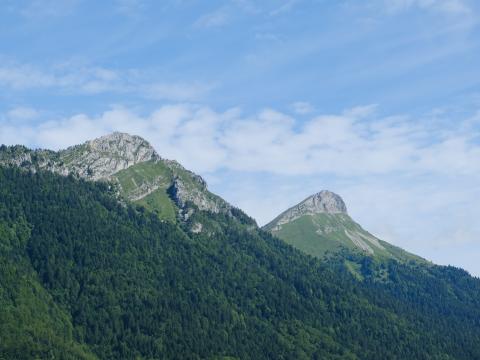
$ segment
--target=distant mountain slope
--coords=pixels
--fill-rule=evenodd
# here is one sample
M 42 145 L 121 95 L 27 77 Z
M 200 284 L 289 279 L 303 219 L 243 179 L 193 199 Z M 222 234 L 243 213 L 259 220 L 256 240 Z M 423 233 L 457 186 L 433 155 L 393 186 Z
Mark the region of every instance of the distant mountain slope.
M 265 226 L 264 228 L 305 253 L 321 258 L 329 254 L 335 254 L 347 250 L 381 259 L 395 259 L 401 261 L 406 261 L 410 260 L 423 261 L 420 257 L 416 256 L 377 238 L 365 230 L 348 215 L 346 205 L 339 195 L 324 190 L 309 197 L 281 214 Z

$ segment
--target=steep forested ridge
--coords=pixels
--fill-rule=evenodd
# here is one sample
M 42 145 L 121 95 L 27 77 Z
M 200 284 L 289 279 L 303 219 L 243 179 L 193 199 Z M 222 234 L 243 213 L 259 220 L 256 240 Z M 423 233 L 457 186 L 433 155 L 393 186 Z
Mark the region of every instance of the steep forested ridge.
M 196 210 L 184 225 L 167 222 L 144 208 L 120 204 L 105 183 L 94 183 L 40 171 L 35 174 L 15 168 L 0 168 L 0 358 L 11 359 L 19 358 L 182 359 L 190 358 L 289 359 L 480 359 L 480 331 L 479 282 L 458 269 L 438 267 L 416 271 L 411 267 L 393 261 L 389 263 L 388 279 L 380 283 L 368 274 L 378 270 L 366 261 L 361 269 L 365 280 L 359 283 L 347 272 L 303 254 L 267 233 L 257 229 L 249 218 L 236 210 L 236 217 Z M 190 224 L 203 223 L 203 231 L 193 234 Z

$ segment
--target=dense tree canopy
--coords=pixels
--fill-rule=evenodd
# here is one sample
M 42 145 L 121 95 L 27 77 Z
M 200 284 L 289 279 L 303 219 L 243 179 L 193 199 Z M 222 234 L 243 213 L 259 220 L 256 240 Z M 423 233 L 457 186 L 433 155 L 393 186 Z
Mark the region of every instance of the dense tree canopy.
M 253 226 L 247 217 L 233 217 L 197 211 L 187 221 L 203 223 L 203 230 L 197 234 L 191 233 L 189 224 L 179 225 L 164 221 L 143 208 L 119 203 L 106 184 L 88 182 L 44 172 L 34 174 L 17 169 L 0 167 L 0 359 L 20 358 L 181 359 L 219 358 L 260 359 L 469 359 L 480 358 L 480 282 L 459 269 L 445 267 L 419 267 L 396 263 L 374 264 L 355 259 L 350 260 L 361 264 L 362 281 L 356 280 L 339 262 L 321 263 Z M 372 274 L 388 266 L 387 277 L 382 281 Z

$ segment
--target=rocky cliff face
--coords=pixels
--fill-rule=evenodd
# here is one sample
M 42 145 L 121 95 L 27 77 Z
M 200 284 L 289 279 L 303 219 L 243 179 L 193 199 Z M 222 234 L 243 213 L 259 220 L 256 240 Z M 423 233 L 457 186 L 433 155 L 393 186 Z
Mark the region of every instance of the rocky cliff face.
M 181 207 L 186 207 L 189 201 L 194 204 L 201 210 L 207 210 L 215 213 L 219 213 L 223 207 L 223 203 L 214 201 L 211 197 L 207 195 L 206 191 L 206 187 L 204 188 L 200 187 L 194 188 L 189 187 L 184 180 L 180 177 L 175 177 L 172 185 L 170 191 L 173 197 L 177 204 Z
M 141 162 L 153 160 L 158 161 L 160 157 L 148 142 L 140 137 L 118 132 L 113 133 L 79 145 L 73 146 L 58 152 L 47 150 L 31 150 L 23 146 L 5 147 L 0 152 L 0 164 L 19 166 L 34 171 L 42 169 L 65 175 L 73 175 L 92 180 L 107 179 L 119 171 Z
M 59 156 L 57 152 L 42 149 L 38 150 L 32 150 L 20 145 L 8 147 L 3 144 L 0 148 L 0 165 L 9 166 L 17 166 L 34 172 L 39 169 L 47 169 L 53 171 L 58 167 Z
M 147 141 L 140 137 L 118 132 L 89 141 L 84 144 L 71 147 L 65 150 L 59 152 L 62 167 L 69 173 L 74 173 L 82 177 L 94 180 L 107 179 L 112 175 L 131 166 L 139 163 L 153 160 L 157 161 L 161 159 L 152 146 Z

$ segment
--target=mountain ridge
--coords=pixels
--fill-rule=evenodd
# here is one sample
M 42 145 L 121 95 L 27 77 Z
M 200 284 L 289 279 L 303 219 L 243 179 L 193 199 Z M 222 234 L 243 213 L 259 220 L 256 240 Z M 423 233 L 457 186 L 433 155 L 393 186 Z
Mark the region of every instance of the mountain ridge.
M 186 169 L 175 160 L 168 160 L 161 157 L 148 141 L 139 136 L 120 132 L 114 132 L 95 139 L 57 151 L 40 149 L 32 150 L 20 145 L 8 147 L 4 146 L 0 149 L 0 164 L 20 167 L 33 172 L 40 170 L 45 170 L 65 176 L 70 175 L 92 181 L 106 181 L 112 184 L 120 197 L 156 211 L 160 217 L 173 221 L 178 218 L 185 221 L 195 209 L 209 211 L 215 213 L 224 213 L 232 215 L 232 206 L 224 200 L 208 191 L 207 184 L 202 177 Z
M 206 183 L 202 177 L 186 169 L 176 161 L 162 158 L 149 142 L 140 136 L 119 132 L 114 132 L 56 152 L 42 149 L 31 150 L 23 146 L 4 147 L 0 148 L 0 164 L 17 166 L 34 172 L 42 169 L 65 176 L 70 175 L 93 181 L 107 181 L 112 185 L 120 200 L 133 202 L 155 212 L 161 218 L 168 221 L 179 221 L 186 222 L 196 210 L 227 214 L 232 217 L 236 212 L 228 202 L 209 191 Z M 411 257 L 392 245 L 382 241 L 366 231 L 349 216 L 345 202 L 339 195 L 328 190 L 323 190 L 310 196 L 286 210 L 262 228 L 310 255 L 321 257 L 327 252 L 334 252 L 344 247 L 359 251 L 369 256 L 380 256 L 385 258 Z M 191 231 L 198 232 L 203 230 L 203 224 L 194 222 L 191 226 Z M 305 229 L 295 229 L 296 224 L 300 225 Z M 257 224 L 252 218 L 251 224 Z
M 133 202 L 154 212 L 164 220 L 186 222 L 196 210 L 227 214 L 234 217 L 238 214 L 228 202 L 209 191 L 206 183 L 202 177 L 186 169 L 176 161 L 162 158 L 149 142 L 140 136 L 119 132 L 114 132 L 56 152 L 42 149 L 31 150 L 23 146 L 4 147 L 0 148 L 0 164 L 17 166 L 34 172 L 42 169 L 65 176 L 70 175 L 93 181 L 107 181 L 112 185 L 120 200 Z M 283 212 L 262 228 L 272 233 L 288 243 L 307 253 L 321 258 L 328 252 L 337 252 L 342 248 L 358 251 L 368 256 L 379 256 L 383 258 L 412 258 L 411 254 L 400 250 L 392 245 L 382 241 L 365 230 L 349 216 L 345 202 L 339 195 L 328 190 L 323 190 L 306 198 Z M 191 231 L 201 232 L 204 227 L 201 222 L 191 224 Z M 251 218 L 251 225 L 257 223 Z

